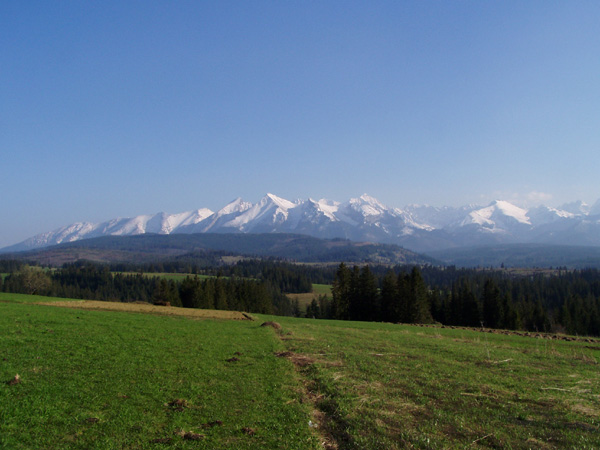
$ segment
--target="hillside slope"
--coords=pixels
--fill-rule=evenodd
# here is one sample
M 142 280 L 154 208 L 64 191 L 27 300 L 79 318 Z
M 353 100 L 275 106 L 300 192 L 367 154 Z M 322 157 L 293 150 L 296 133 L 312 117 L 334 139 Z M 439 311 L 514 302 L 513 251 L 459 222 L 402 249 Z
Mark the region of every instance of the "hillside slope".
M 183 258 L 203 260 L 215 263 L 224 255 L 279 258 L 301 262 L 362 262 L 388 264 L 437 264 L 434 259 L 393 245 L 369 243 L 360 243 L 339 239 L 325 240 L 303 235 L 277 233 L 255 234 L 241 234 L 201 233 L 199 234 L 178 234 L 166 235 L 146 234 L 131 236 L 109 236 L 72 242 L 32 251 L 6 254 L 1 256 L 5 259 L 16 258 L 41 262 L 47 264 L 58 265 L 79 260 L 89 260 L 103 262 L 153 262 L 176 258 Z

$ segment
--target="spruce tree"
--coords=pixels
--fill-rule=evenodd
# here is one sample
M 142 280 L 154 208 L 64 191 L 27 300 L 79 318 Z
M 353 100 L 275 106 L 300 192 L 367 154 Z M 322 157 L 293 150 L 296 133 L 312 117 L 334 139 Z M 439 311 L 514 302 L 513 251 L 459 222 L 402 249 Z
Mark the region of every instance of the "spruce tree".
M 484 285 L 482 300 L 483 312 L 483 323 L 485 327 L 492 328 L 498 328 L 501 323 L 503 322 L 504 316 L 502 308 L 502 303 L 500 295 L 500 291 L 496 283 L 491 279 L 487 279 Z
M 413 323 L 429 323 L 433 322 L 428 296 L 427 287 L 421 274 L 419 269 L 417 267 L 413 267 L 410 277 L 410 290 L 411 288 L 409 313 Z
M 387 272 L 382 281 L 381 292 L 381 311 L 380 320 L 394 323 L 400 321 L 399 301 L 398 297 L 399 297 L 397 278 L 394 272 L 390 270 Z
M 336 319 L 345 320 L 349 319 L 350 282 L 350 278 L 351 276 L 350 271 L 346 265 L 342 262 L 339 266 L 336 272 L 332 288 L 332 318 Z
M 375 276 L 367 265 L 362 268 L 359 276 L 359 280 L 357 304 L 358 313 L 357 320 L 370 321 L 375 321 L 379 319 L 380 304 L 377 280 Z

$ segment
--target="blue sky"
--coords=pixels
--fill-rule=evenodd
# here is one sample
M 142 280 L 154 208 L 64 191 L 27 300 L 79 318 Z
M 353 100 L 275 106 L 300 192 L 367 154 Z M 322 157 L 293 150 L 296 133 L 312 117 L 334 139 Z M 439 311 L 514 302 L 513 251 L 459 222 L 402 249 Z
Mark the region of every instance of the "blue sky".
M 366 192 L 392 207 L 421 202 L 436 205 L 486 204 L 496 198 L 555 206 L 578 198 L 592 204 L 600 197 L 600 37 L 600 1 L 395 1 L 385 2 L 319 1 L 183 1 L 23 2 L 7 0 L 0 3 L 0 184 L 2 191 L 0 247 L 76 221 L 93 221 L 163 211 L 172 213 L 207 207 L 216 210 L 237 196 L 255 202 L 269 191 L 286 198 L 328 198 L 342 201 Z

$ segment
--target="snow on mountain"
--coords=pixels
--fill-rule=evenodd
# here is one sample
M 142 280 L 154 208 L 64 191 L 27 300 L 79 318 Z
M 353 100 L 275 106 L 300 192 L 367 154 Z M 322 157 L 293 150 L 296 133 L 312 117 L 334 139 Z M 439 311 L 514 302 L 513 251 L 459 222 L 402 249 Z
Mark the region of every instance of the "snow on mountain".
M 363 195 L 358 198 L 353 198 L 346 202 L 339 205 L 338 209 L 335 215 L 340 220 L 355 226 L 365 222 L 370 223 L 374 222 L 380 217 L 387 213 L 391 214 L 395 214 L 377 200 L 364 193 Z
M 558 221 L 573 220 L 577 217 L 576 213 L 569 212 L 565 210 L 553 208 L 542 205 L 533 208 L 528 211 L 527 215 L 534 226 L 538 226 L 555 223 Z
M 349 200 L 348 205 L 350 207 L 356 211 L 361 213 L 365 217 L 374 216 L 378 216 L 383 214 L 389 211 L 388 208 L 381 203 L 376 199 L 366 194 L 364 194 L 357 199 L 356 198 Z
M 337 221 L 338 220 L 335 215 L 339 208 L 339 202 L 336 202 L 325 199 L 321 199 L 317 201 L 310 199 L 309 198 L 308 202 L 313 205 L 317 211 L 333 221 Z
M 436 207 L 428 205 L 416 205 L 412 204 L 404 208 L 404 212 L 420 224 L 425 229 L 433 230 L 445 228 L 463 221 L 466 215 L 480 206 L 469 205 L 456 208 L 447 206 L 441 207 Z
M 2 250 L 16 251 L 20 251 L 38 248 L 63 243 L 75 241 L 93 234 L 98 225 L 87 222 L 82 222 L 69 225 L 50 232 L 41 233 L 13 246 L 7 248 Z
M 563 205 L 558 208 L 559 210 L 567 212 L 576 215 L 587 215 L 590 211 L 590 206 L 582 201 L 576 201 L 574 202 L 570 202 Z
M 97 224 L 81 222 L 38 235 L 1 251 L 20 251 L 88 238 L 110 235 L 130 235 L 146 233 L 168 234 L 173 233 L 256 233 L 279 232 L 305 234 L 321 238 L 343 238 L 359 241 L 395 243 L 416 251 L 423 251 L 467 245 L 480 245 L 503 243 L 527 243 L 531 242 L 561 244 L 600 245 L 600 200 L 591 207 L 581 202 L 568 203 L 559 208 L 540 206 L 527 210 L 500 199 L 486 206 L 436 207 L 425 205 L 409 205 L 403 209 L 387 207 L 376 199 L 366 194 L 342 203 L 323 199 L 290 201 L 269 193 L 255 204 L 237 198 L 216 212 L 206 209 L 200 209 L 177 214 L 162 213 L 115 219 Z
M 168 234 L 175 232 L 182 227 L 188 226 L 202 221 L 214 213 L 208 209 L 200 209 L 193 211 L 171 215 L 163 213 L 152 215 L 142 215 L 130 218 L 119 218 L 96 224 L 87 222 L 77 223 L 48 232 L 37 235 L 13 246 L 1 250 L 3 251 L 22 251 L 85 239 L 111 235 L 116 236 L 134 235 L 147 233 Z
M 241 198 L 237 198 L 215 213 L 213 213 L 209 210 L 205 211 L 211 212 L 204 219 L 193 224 L 180 227 L 179 232 L 186 233 L 200 233 L 211 232 L 224 226 L 240 214 L 246 211 L 252 207 L 251 203 L 243 201 Z
M 234 228 L 244 232 L 252 232 L 256 233 L 263 232 L 272 232 L 276 231 L 277 226 L 285 223 L 289 216 L 289 211 L 299 205 L 269 193 L 257 203 L 224 225 L 225 227 Z
M 598 199 L 591 207 L 589 210 L 589 215 L 592 216 L 596 216 L 600 215 L 600 199 Z
M 252 207 L 251 203 L 243 201 L 242 198 L 238 197 L 216 213 L 217 216 L 221 216 L 233 214 L 245 211 Z
M 505 232 L 507 228 L 516 225 L 532 225 L 527 216 L 527 211 L 509 203 L 510 202 L 496 200 L 485 208 L 477 209 L 469 213 L 461 223 L 461 226 L 471 225 L 474 224 L 480 226 L 482 230 L 493 232 Z

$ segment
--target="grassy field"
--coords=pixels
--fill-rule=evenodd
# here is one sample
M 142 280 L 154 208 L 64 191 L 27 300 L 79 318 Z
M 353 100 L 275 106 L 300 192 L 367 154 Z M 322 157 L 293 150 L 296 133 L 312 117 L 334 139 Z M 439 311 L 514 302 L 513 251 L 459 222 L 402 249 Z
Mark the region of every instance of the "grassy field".
M 49 302 L 39 302 L 36 304 L 91 310 L 117 311 L 174 316 L 179 316 L 198 319 L 214 319 L 237 320 L 248 320 L 251 316 L 237 311 L 215 310 L 189 309 L 184 308 L 159 306 L 141 302 L 139 303 L 123 303 L 102 301 L 82 300 L 61 300 L 54 299 Z
M 187 277 L 192 277 L 196 276 L 200 279 L 215 278 L 215 276 L 203 275 L 197 275 L 189 273 L 174 273 L 152 272 L 144 272 L 144 276 L 151 278 L 154 277 L 162 278 L 168 280 L 179 281 L 183 281 Z M 137 275 L 137 272 L 114 272 L 119 273 L 125 275 Z
M 258 321 L 206 319 L 119 311 L 72 309 L 34 303 L 65 300 L 0 293 L 0 449 L 150 449 L 161 448 L 242 449 L 389 449 L 508 448 L 519 449 L 600 448 L 600 340 L 568 342 L 484 333 L 471 330 L 261 316 Z M 259 326 L 265 319 L 279 322 L 281 330 Z
M 290 319 L 278 318 L 283 326 L 282 336 L 292 360 L 300 354 L 298 369 L 306 379 L 307 395 L 326 418 L 325 427 L 343 449 L 384 449 L 421 448 L 425 449 L 476 448 L 550 449 L 555 448 L 600 449 L 600 342 L 567 342 L 483 333 L 475 331 L 382 324 Z
M 331 296 L 331 285 L 317 284 L 313 284 L 313 291 L 309 293 L 290 294 L 286 294 L 290 299 L 294 300 L 298 300 L 301 309 L 303 312 L 313 299 L 318 299 L 319 295 Z
M 289 362 L 274 355 L 282 346 L 274 337 L 272 330 L 258 326 L 260 322 L 220 320 L 192 320 L 187 318 L 134 313 L 60 308 L 31 303 L 42 298 L 1 294 L 0 300 L 0 449 L 128 449 L 183 448 L 228 449 L 306 449 L 319 448 L 307 421 L 308 407 L 297 401 L 298 378 Z M 21 382 L 11 384 L 18 373 Z

